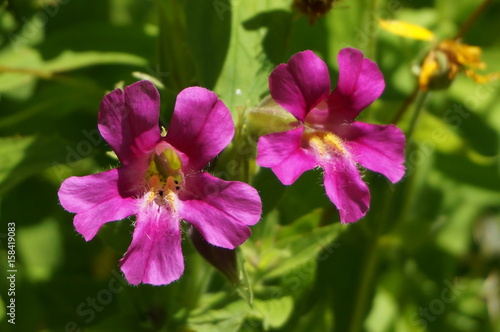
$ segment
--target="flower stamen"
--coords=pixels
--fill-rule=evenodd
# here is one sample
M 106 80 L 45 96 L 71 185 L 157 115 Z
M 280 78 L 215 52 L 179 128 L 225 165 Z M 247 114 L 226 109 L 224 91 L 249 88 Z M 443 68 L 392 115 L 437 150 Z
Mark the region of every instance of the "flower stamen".
M 314 131 L 312 132 L 305 132 L 302 137 L 302 141 L 307 145 L 313 148 L 316 153 L 321 157 L 332 155 L 339 155 L 337 154 L 346 155 L 347 151 L 344 146 L 341 138 L 331 132 L 325 131 Z
M 146 200 L 146 204 L 150 204 L 154 200 L 158 205 L 163 205 L 167 204 L 173 207 L 173 203 L 176 199 L 177 193 L 181 188 L 183 183 L 183 175 L 181 171 L 182 164 L 179 155 L 172 148 L 168 148 L 160 153 L 155 153 L 152 158 L 146 177 L 149 190 L 149 195 Z

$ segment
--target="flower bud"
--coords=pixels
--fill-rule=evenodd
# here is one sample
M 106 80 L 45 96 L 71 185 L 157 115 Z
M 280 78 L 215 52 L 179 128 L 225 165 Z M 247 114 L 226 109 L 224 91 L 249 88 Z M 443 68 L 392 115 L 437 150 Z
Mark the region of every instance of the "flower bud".
M 302 13 L 308 16 L 310 24 L 313 24 L 316 19 L 326 14 L 331 10 L 334 0 L 294 0 L 292 7 L 296 8 Z
M 450 62 L 447 54 L 439 49 L 433 49 L 426 56 L 421 66 L 417 71 L 419 88 L 424 91 L 446 89 L 453 81 L 458 71 L 457 66 Z
M 297 121 L 291 114 L 278 104 L 269 96 L 262 100 L 260 104 L 256 107 L 249 109 L 247 116 L 247 130 L 251 137 L 257 138 L 268 133 L 286 131 L 291 129 L 291 125 Z
M 240 284 L 239 280 L 236 255 L 235 250 L 228 249 L 214 246 L 207 242 L 195 227 L 190 227 L 188 233 L 195 248 L 203 258 L 227 277 L 231 283 L 235 285 Z

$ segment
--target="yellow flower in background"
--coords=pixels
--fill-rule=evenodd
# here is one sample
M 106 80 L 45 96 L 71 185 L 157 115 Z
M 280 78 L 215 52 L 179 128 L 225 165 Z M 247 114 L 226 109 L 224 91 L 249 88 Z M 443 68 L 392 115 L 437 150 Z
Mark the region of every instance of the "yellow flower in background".
M 383 29 L 395 35 L 420 40 L 432 40 L 436 38 L 433 33 L 427 29 L 413 24 L 395 20 L 379 20 L 379 26 Z
M 482 48 L 465 44 L 459 40 L 447 39 L 438 42 L 433 32 L 425 28 L 412 24 L 395 20 L 380 20 L 379 25 L 382 29 L 396 35 L 413 39 L 430 41 L 435 45 L 426 55 L 420 67 L 418 75 L 418 84 L 420 89 L 426 91 L 430 89 L 440 89 L 448 87 L 454 79 L 457 74 L 462 71 L 478 83 L 486 83 L 500 78 L 500 73 L 493 73 L 485 75 L 477 74 L 473 69 L 482 69 L 486 68 L 486 64 L 480 60 Z

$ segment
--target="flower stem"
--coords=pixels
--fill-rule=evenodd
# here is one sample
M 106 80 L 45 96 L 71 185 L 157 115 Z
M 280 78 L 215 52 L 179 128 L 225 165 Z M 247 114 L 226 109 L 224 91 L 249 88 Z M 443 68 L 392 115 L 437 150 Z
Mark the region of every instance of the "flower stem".
M 427 95 L 428 97 L 428 92 L 426 91 L 419 91 L 421 92 L 417 93 L 416 99 L 415 108 L 414 112 L 410 121 L 410 123 L 406 133 L 406 137 L 407 143 L 411 138 L 413 134 L 419 118 L 426 100 Z
M 397 124 L 401 119 L 409 107 L 415 100 L 418 94 L 419 89 L 417 85 L 412 93 L 411 93 L 398 110 L 391 122 L 393 124 Z
M 367 53 L 369 58 L 375 61 L 376 59 L 376 35 L 377 29 L 369 29 L 368 34 L 369 34 L 368 45 L 368 49 Z M 369 7 L 368 16 L 368 21 L 377 19 L 377 0 L 369 0 L 368 9 Z M 379 26 L 377 25 L 375 21 L 375 26 Z
M 477 19 L 491 2 L 493 1 L 491 0 L 484 0 L 469 17 L 466 21 L 462 26 L 457 34 L 454 39 L 458 39 L 462 38 L 465 34 L 475 22 Z
M 349 329 L 349 332 L 358 332 L 362 330 L 362 326 L 371 288 L 375 275 L 377 265 L 378 267 L 379 255 L 379 244 L 378 237 L 373 239 L 368 247 L 366 259 L 364 263 L 365 269 L 355 301 L 354 311 Z
M 376 211 L 372 211 L 368 221 L 374 225 L 372 231 L 368 233 L 368 243 L 365 250 L 365 258 L 363 262 L 363 274 L 360 280 L 357 294 L 354 300 L 353 312 L 348 330 L 350 332 L 358 332 L 363 330 L 363 325 L 365 316 L 369 307 L 371 296 L 373 293 L 374 285 L 377 274 L 377 270 L 380 257 L 382 236 L 386 231 L 387 222 L 390 220 L 395 195 L 393 190 L 385 195 L 380 209 Z M 375 181 L 369 181 L 376 186 Z M 379 181 L 379 186 L 383 183 Z

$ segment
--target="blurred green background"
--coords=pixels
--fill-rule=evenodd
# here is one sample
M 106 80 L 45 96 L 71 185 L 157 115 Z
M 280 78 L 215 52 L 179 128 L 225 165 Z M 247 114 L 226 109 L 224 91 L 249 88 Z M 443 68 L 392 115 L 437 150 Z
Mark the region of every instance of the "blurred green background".
M 424 26 L 441 38 L 452 38 L 483 0 L 342 0 L 334 3 L 331 11 L 311 24 L 307 16 L 292 8 L 292 0 L 167 0 L 145 1 L 121 0 L 19 0 L 0 2 L 0 331 L 371 331 L 500 331 L 500 171 L 498 159 L 500 124 L 500 81 L 480 85 L 460 74 L 448 89 L 430 92 L 421 102 L 422 110 L 407 148 L 407 176 L 395 186 L 382 177 L 368 172 L 364 175 L 372 194 L 371 209 L 365 219 L 351 225 L 340 225 L 335 207 L 326 199 L 319 170 L 306 173 L 293 185 L 285 189 L 268 169 L 257 170 L 254 161 L 254 140 L 247 125 L 248 111 L 269 93 L 267 79 L 272 69 L 300 50 L 313 49 L 328 65 L 335 85 L 338 68 L 336 56 L 341 47 L 356 47 L 378 63 L 387 83 L 383 96 L 361 115 L 363 121 L 388 124 L 415 89 L 416 79 L 411 70 L 430 49 L 429 43 L 395 36 L 378 29 L 377 20 L 394 18 Z M 215 91 L 231 110 L 239 131 L 232 146 L 216 167 L 229 178 L 250 181 L 260 192 L 265 207 L 262 221 L 253 228 L 253 235 L 238 251 L 243 285 L 236 289 L 196 253 L 187 237 L 183 242 L 187 270 L 181 280 L 165 287 L 127 286 L 117 266 L 131 239 L 131 220 L 107 224 L 93 241 L 87 243 L 73 228 L 72 215 L 59 206 L 57 192 L 61 181 L 70 176 L 91 174 L 116 167 L 118 162 L 105 153 L 110 149 L 100 137 L 96 126 L 100 100 L 107 91 L 146 78 L 157 81 L 162 97 L 161 121 L 168 124 L 177 92 L 188 86 L 199 85 Z M 488 72 L 500 72 L 500 1 L 492 1 L 463 37 L 465 43 L 481 47 Z M 16 237 L 15 325 L 8 323 L 9 285 L 7 236 L 9 223 L 15 223 Z M 416 103 L 411 102 L 398 125 L 408 132 Z M 236 161 L 236 168 L 229 169 L 229 161 Z

